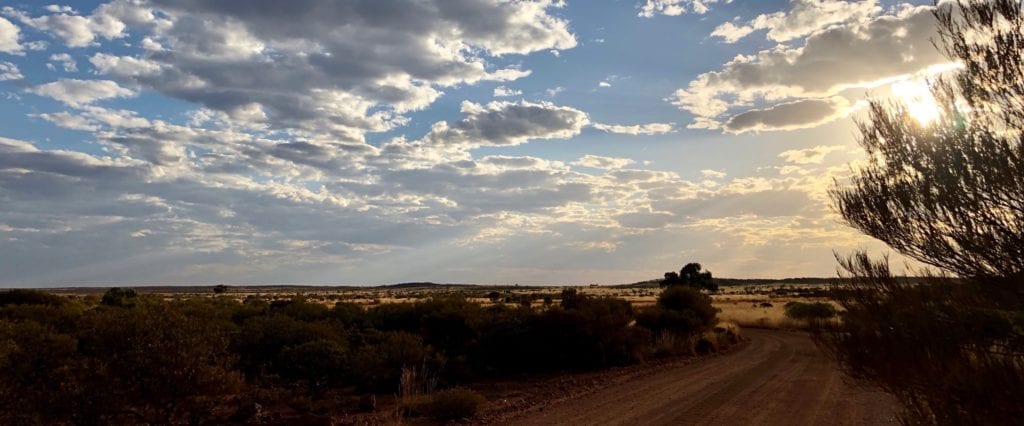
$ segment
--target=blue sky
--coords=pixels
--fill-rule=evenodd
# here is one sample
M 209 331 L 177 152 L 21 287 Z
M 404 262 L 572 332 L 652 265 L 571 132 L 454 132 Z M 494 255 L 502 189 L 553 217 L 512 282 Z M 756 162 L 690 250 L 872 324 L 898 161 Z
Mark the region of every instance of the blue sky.
M 836 272 L 833 254 L 864 248 L 880 253 L 884 246 L 842 225 L 828 204 L 828 185 L 847 176 L 862 156 L 854 125 L 866 97 L 894 96 L 925 113 L 929 102 L 912 90 L 949 64 L 930 44 L 935 30 L 929 2 L 677 0 L 611 1 L 395 0 L 210 2 L 198 0 L 116 0 L 61 3 L 0 2 L 0 285 L 247 283 L 369 284 L 408 281 L 545 284 L 619 283 L 647 279 L 697 260 L 719 277 L 831 276 Z

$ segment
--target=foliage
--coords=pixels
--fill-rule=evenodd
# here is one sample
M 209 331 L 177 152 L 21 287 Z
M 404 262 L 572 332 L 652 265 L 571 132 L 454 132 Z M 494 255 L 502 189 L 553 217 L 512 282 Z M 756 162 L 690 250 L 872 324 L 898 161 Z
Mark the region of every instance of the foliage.
M 468 389 L 456 388 L 437 392 L 427 395 L 422 395 L 407 402 L 404 408 L 414 415 L 423 415 L 439 421 L 448 421 L 471 418 L 486 403 L 486 399 L 480 394 Z
M 807 303 L 794 301 L 788 302 L 785 306 L 785 313 L 787 317 L 800 320 L 822 320 L 835 317 L 838 313 L 834 306 L 828 303 L 821 302 Z
M 836 297 L 845 311 L 841 324 L 826 329 L 818 338 L 851 374 L 880 385 L 905 403 L 909 421 L 948 424 L 996 424 L 1013 422 L 1024 415 L 1024 311 L 1024 155 L 1024 17 L 1019 0 L 966 0 L 939 4 L 935 10 L 941 39 L 936 43 L 963 68 L 933 82 L 931 91 L 941 111 L 939 119 L 923 125 L 912 118 L 904 105 L 871 101 L 868 121 L 860 124 L 860 143 L 868 153 L 868 160 L 846 186 L 836 185 L 831 194 L 838 210 L 848 224 L 882 241 L 903 254 L 940 270 L 924 282 L 914 282 L 892 275 L 887 260 L 875 261 L 862 252 L 839 261 L 850 279 L 837 287 Z
M 670 286 L 664 290 L 658 299 L 656 305 L 641 312 L 636 319 L 638 324 L 657 333 L 666 331 L 682 335 L 696 335 L 711 328 L 716 322 L 717 309 L 712 306 L 710 297 L 691 287 L 677 286 Z
M 65 300 L 59 296 L 40 291 L 21 289 L 15 289 L 0 293 L 0 307 L 12 305 L 46 305 L 59 306 L 64 304 Z
M 842 260 L 843 266 L 854 279 L 837 293 L 839 303 L 845 308 L 841 325 L 828 327 L 818 336 L 824 347 L 834 354 L 846 371 L 854 376 L 874 383 L 896 396 L 906 406 L 908 421 L 947 424 L 1003 424 L 1024 414 L 1020 401 L 1024 394 L 1024 298 L 1020 288 L 1020 277 L 997 280 L 987 279 L 953 280 L 940 276 L 931 277 L 926 284 L 917 284 L 892 274 L 887 261 L 872 261 L 864 252 Z
M 677 285 L 693 287 L 714 292 L 718 291 L 718 286 L 715 282 L 710 271 L 702 271 L 702 266 L 698 263 L 689 263 L 682 267 L 679 273 L 673 272 L 665 272 L 664 279 L 659 282 L 659 286 L 666 287 L 677 286 Z
M 268 301 L 254 296 L 243 301 L 215 296 L 172 301 L 119 289 L 107 291 L 104 303 L 54 297 L 41 292 L 0 292 L 0 403 L 0 424 L 219 423 L 257 418 L 261 407 L 287 407 L 305 413 L 348 392 L 354 408 L 359 395 L 400 393 L 404 375 L 413 370 L 433 385 L 450 388 L 484 378 L 509 374 L 594 369 L 639 362 L 654 352 L 656 338 L 646 323 L 637 325 L 638 314 L 625 300 L 591 296 L 578 291 L 565 291 L 561 302 L 538 309 L 508 303 L 485 307 L 458 297 L 439 297 L 411 303 L 381 305 L 368 309 L 342 302 L 330 308 L 301 298 Z M 658 307 L 682 317 L 663 331 L 689 343 L 714 321 L 714 311 L 703 294 L 691 287 L 672 287 L 665 292 Z M 432 395 L 422 413 L 440 420 L 471 416 L 481 402 L 468 391 L 453 390 Z
M 134 305 L 137 294 L 135 290 L 130 288 L 126 289 L 118 287 L 113 287 L 104 293 L 101 300 L 101 304 L 109 306 L 124 307 L 129 307 Z

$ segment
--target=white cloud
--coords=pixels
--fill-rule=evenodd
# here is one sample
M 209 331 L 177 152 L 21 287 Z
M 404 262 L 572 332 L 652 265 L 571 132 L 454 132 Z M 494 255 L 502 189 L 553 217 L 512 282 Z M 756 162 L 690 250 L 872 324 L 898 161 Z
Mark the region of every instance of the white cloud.
M 65 13 L 72 14 L 77 12 L 70 6 L 52 4 L 45 7 L 45 10 L 52 13 Z
M 673 123 L 649 123 L 637 125 L 614 125 L 599 123 L 594 123 L 592 126 L 596 129 L 610 133 L 636 135 L 653 135 L 669 133 L 673 131 Z
M 755 27 L 748 25 L 737 25 L 732 22 L 725 22 L 714 29 L 710 36 L 722 38 L 727 43 L 734 43 L 752 33 L 755 31 Z
M 494 89 L 493 94 L 494 97 L 508 97 L 519 96 L 523 94 L 522 90 L 512 89 L 505 86 L 499 86 Z
M 716 28 L 710 35 L 721 38 L 728 43 L 733 43 L 755 31 L 768 29 L 767 38 L 773 41 L 784 42 L 804 36 L 836 24 L 847 22 L 862 23 L 881 12 L 881 8 L 876 0 L 856 1 L 808 0 L 791 0 L 789 11 L 760 15 L 740 25 L 729 22 L 724 23 Z
M 821 164 L 829 153 L 839 151 L 845 151 L 847 147 L 839 145 L 829 146 L 819 145 L 812 148 L 795 150 L 788 150 L 783 152 L 778 155 L 779 158 L 783 158 L 786 162 L 802 165 L 811 164 Z
M 52 98 L 73 107 L 79 107 L 96 101 L 105 99 L 129 97 L 135 94 L 132 90 L 119 86 L 116 82 L 108 80 L 92 80 L 62 79 L 57 81 L 32 87 L 28 91 L 37 95 Z
M 673 104 L 695 116 L 690 128 L 722 128 L 723 115 L 732 112 L 733 118 L 743 114 L 736 109 L 748 109 L 760 103 L 786 103 L 785 109 L 796 110 L 802 100 L 830 98 L 834 107 L 836 103 L 834 96 L 847 89 L 873 87 L 881 82 L 948 62 L 930 42 L 936 35 L 936 23 L 930 6 L 904 8 L 892 15 L 878 16 L 865 23 L 850 23 L 831 27 L 811 34 L 800 47 L 779 46 L 750 55 L 737 56 L 720 70 L 702 74 L 688 84 L 687 88 L 677 90 L 670 99 Z M 797 128 L 824 122 L 833 115 L 805 113 L 810 122 L 800 123 L 784 120 L 784 126 L 763 125 L 765 129 L 776 127 Z M 744 123 L 751 119 L 771 115 L 770 108 L 763 108 L 733 125 L 738 132 L 758 126 Z
M 154 77 L 160 74 L 162 68 L 160 64 L 154 61 L 128 56 L 119 56 L 103 53 L 98 53 L 90 57 L 89 61 L 96 69 L 98 73 L 124 79 L 130 79 L 150 77 Z
M 10 9 L 8 14 L 17 18 L 24 24 L 51 34 L 60 39 L 69 47 L 84 47 L 92 45 L 100 38 L 110 40 L 125 37 L 127 26 L 149 23 L 155 20 L 155 16 L 137 2 L 132 0 L 115 0 L 100 5 L 88 16 L 79 15 L 77 11 L 68 6 L 51 5 L 44 8 L 51 14 L 36 17 L 32 17 L 21 11 Z
M 624 158 L 608 157 L 592 155 L 588 154 L 572 163 L 573 165 L 601 169 L 620 169 L 635 163 L 635 161 L 630 159 Z
M 49 43 L 45 41 L 40 40 L 30 41 L 31 42 L 24 43 L 24 47 L 32 51 L 44 51 L 49 47 Z
M 0 16 L 0 52 L 16 54 L 22 52 L 23 47 L 19 43 L 20 33 L 20 29 L 8 20 Z
M 33 18 L 26 18 L 21 22 L 39 30 L 49 32 L 63 40 L 68 47 L 84 47 L 92 44 L 102 30 L 103 35 L 110 35 L 111 39 L 119 34 L 111 34 L 109 28 L 99 28 L 95 22 L 85 17 L 75 15 L 57 14 Z
M 49 60 L 54 63 L 60 65 L 62 69 L 66 72 L 78 72 L 77 62 L 72 58 L 70 54 L 66 53 L 61 53 L 59 54 L 54 54 L 50 56 Z M 52 63 L 48 63 L 48 68 L 54 69 L 54 65 Z
M 717 3 L 731 3 L 733 0 L 646 0 L 637 16 L 649 18 L 658 15 L 676 16 L 686 13 L 706 14 L 710 9 L 709 5 Z
M 38 117 L 64 128 L 75 130 L 88 131 L 94 131 L 99 130 L 99 126 L 98 126 L 84 116 L 74 114 L 64 111 L 65 112 L 49 113 L 43 113 L 38 115 Z
M 725 172 L 717 170 L 709 169 L 704 169 L 700 171 L 702 176 L 710 178 L 719 179 L 726 177 L 727 175 Z
M 604 88 L 611 87 L 611 84 L 607 81 L 602 81 L 598 83 L 598 86 Z
M 20 71 L 18 67 L 13 63 L 4 61 L 0 61 L 0 81 L 22 80 L 24 76 Z
M 366 132 L 385 132 L 409 120 L 401 114 L 426 108 L 441 96 L 443 88 L 488 81 L 511 81 L 531 74 L 517 66 L 495 67 L 488 60 L 495 57 L 573 48 L 577 43 L 565 20 L 550 13 L 563 3 L 552 1 L 520 2 L 496 2 L 489 0 L 473 0 L 458 6 L 446 1 L 402 0 L 387 7 L 357 8 L 331 0 L 313 0 L 282 15 L 276 6 L 214 4 L 189 0 L 152 0 L 143 7 L 126 7 L 135 3 L 117 2 L 126 10 L 98 9 L 92 16 L 103 15 L 139 28 L 144 50 L 160 54 L 129 57 L 100 53 L 91 59 L 98 72 L 224 113 L 246 126 L 259 126 L 300 133 L 304 136 L 326 135 L 352 142 L 361 142 Z M 147 7 L 160 10 L 158 20 Z M 260 110 L 255 116 L 238 112 Z

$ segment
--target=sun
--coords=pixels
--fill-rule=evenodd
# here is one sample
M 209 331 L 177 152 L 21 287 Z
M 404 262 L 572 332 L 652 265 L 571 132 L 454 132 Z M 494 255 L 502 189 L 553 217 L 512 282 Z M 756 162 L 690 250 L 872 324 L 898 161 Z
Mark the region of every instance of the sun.
M 926 83 L 920 80 L 913 79 L 911 80 L 903 80 L 896 82 L 891 85 L 891 93 L 905 105 L 910 115 L 922 125 L 927 125 L 932 123 L 938 119 L 940 115 L 939 108 Z

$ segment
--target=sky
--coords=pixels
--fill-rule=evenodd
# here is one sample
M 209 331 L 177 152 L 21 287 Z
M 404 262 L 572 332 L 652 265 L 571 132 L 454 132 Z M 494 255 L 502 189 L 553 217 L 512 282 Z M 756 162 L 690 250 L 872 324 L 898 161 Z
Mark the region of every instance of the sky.
M 844 225 L 829 203 L 828 187 L 849 177 L 864 154 L 855 142 L 866 99 L 893 97 L 908 104 L 920 120 L 930 119 L 925 80 L 950 66 L 930 41 L 936 36 L 930 1 L 522 0 L 117 0 L 60 3 L 0 0 L 0 287 L 123 284 L 377 284 L 416 281 L 493 284 L 616 284 L 652 279 L 694 260 L 723 278 L 836 276 L 835 257 L 860 249 L 886 254 L 885 246 Z

